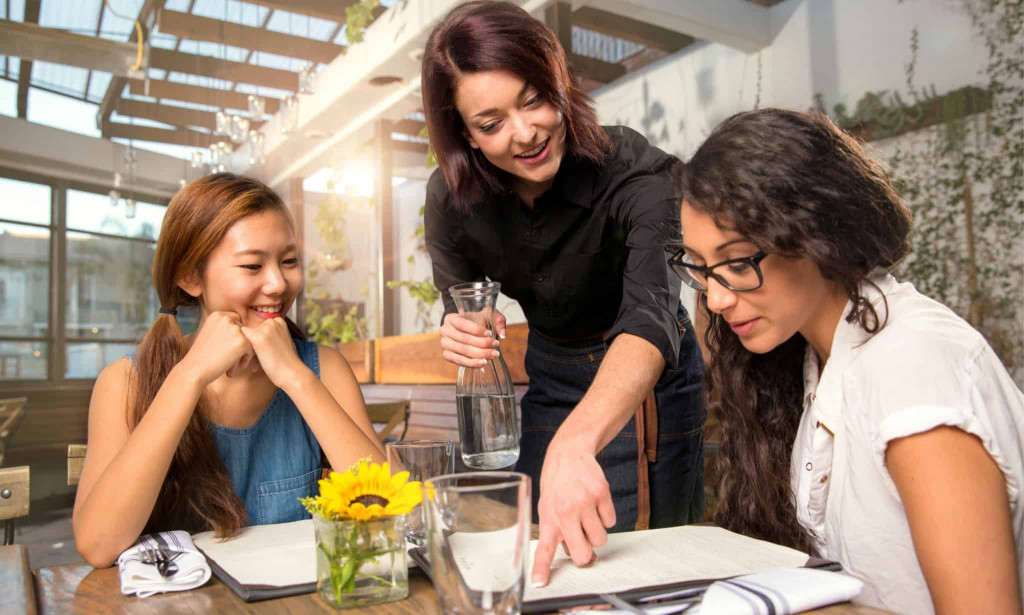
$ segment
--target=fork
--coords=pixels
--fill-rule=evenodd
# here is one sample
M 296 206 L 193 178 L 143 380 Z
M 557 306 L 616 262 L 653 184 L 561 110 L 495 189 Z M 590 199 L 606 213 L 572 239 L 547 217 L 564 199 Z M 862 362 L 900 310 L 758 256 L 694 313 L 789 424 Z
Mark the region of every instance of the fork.
M 168 551 L 161 547 L 146 547 L 140 558 L 143 564 L 155 565 L 159 574 L 163 577 L 168 578 L 175 575 L 178 571 L 178 566 L 172 562 L 184 553 L 180 551 Z

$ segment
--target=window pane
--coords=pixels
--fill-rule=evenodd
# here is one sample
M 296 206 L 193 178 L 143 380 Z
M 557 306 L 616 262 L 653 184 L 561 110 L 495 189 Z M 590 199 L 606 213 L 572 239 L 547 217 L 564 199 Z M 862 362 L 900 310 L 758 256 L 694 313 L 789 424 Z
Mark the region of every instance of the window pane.
M 95 342 L 67 344 L 67 358 L 64 378 L 96 378 L 105 366 L 116 361 L 122 357 L 133 355 L 135 348 L 135 344 L 111 344 Z
M 50 231 L 46 228 L 0 223 L 0 337 L 12 336 L 25 337 L 45 337 L 48 333 Z
M 26 342 L 0 341 L 0 381 L 21 380 L 47 379 L 48 344 L 44 342 Z
M 84 233 L 69 232 L 67 236 L 66 301 L 66 333 L 69 338 L 102 339 L 138 339 L 155 320 L 159 306 L 152 285 L 151 269 L 155 247 L 152 243 L 96 236 Z
M 127 217 L 125 198 L 121 198 L 113 207 L 109 195 L 73 190 L 68 189 L 67 194 L 67 225 L 68 229 L 98 232 L 119 236 L 156 239 L 158 235 L 166 208 L 152 203 L 136 202 L 136 210 L 133 218 Z
M 0 194 L 5 195 L 0 201 L 0 218 L 11 220 L 49 225 L 51 218 L 51 190 L 50 186 L 4 178 L 0 178 Z

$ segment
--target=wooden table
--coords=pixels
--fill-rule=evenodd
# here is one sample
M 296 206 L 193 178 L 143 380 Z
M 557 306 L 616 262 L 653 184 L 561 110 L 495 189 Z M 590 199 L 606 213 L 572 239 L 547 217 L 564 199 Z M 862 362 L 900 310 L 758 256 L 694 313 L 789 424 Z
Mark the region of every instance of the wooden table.
M 241 613 L 264 614 L 338 613 L 315 593 L 246 604 L 234 595 L 231 590 L 214 578 L 204 586 L 195 590 L 157 595 L 144 599 L 121 595 L 117 567 L 96 570 L 85 564 L 56 566 L 40 569 L 35 573 L 35 587 L 39 613 L 46 614 L 80 613 L 85 614 L 174 614 Z M 406 600 L 345 611 L 362 615 L 440 615 L 435 592 L 428 578 L 419 570 L 411 568 L 409 580 L 410 594 Z M 820 615 L 886 615 L 885 611 L 848 604 L 842 604 L 808 612 Z

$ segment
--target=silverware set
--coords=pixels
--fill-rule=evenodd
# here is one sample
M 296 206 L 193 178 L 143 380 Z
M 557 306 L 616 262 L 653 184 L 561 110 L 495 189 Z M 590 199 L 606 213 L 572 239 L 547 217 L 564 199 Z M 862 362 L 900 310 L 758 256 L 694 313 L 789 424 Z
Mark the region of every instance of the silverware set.
M 144 564 L 151 565 L 155 565 L 159 574 L 163 577 L 168 578 L 174 576 L 178 571 L 178 566 L 173 562 L 185 553 L 184 552 L 160 547 L 145 547 L 140 554 L 140 561 Z

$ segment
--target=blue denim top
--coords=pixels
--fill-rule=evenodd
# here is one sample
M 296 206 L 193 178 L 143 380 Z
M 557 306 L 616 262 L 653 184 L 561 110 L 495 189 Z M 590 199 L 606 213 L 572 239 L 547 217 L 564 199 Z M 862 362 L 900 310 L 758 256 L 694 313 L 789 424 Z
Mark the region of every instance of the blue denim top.
M 289 522 L 309 518 L 308 514 L 296 498 L 316 495 L 320 473 L 321 447 L 294 403 L 282 390 L 278 389 L 270 404 L 254 424 L 244 429 L 233 429 L 211 422 L 211 431 L 220 456 L 228 471 L 235 493 L 242 499 L 251 525 L 260 525 Z M 320 370 L 317 343 L 293 340 L 299 357 L 319 378 Z

